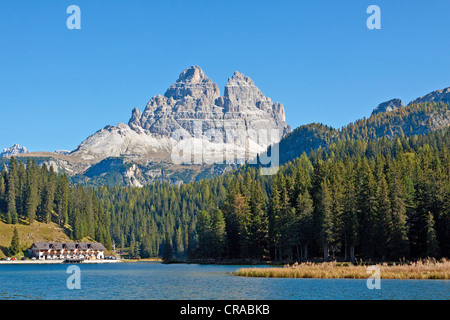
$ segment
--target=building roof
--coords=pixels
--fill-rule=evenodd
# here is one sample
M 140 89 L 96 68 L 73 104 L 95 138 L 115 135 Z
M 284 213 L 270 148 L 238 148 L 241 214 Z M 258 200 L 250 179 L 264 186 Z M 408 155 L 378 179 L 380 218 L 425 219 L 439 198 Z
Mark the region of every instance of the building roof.
M 51 248 L 54 250 L 62 250 L 63 248 L 63 243 L 57 242 L 51 244 Z
M 96 250 L 106 250 L 106 248 L 102 245 L 104 244 L 98 243 L 91 243 L 90 246 L 91 249 Z
M 78 243 L 77 246 L 77 248 L 83 250 L 87 250 L 88 248 L 88 243 Z
M 76 248 L 76 244 L 74 243 L 64 243 L 64 246 L 66 250 L 75 250 Z
M 34 243 L 33 243 L 31 247 L 35 246 L 38 250 L 49 250 L 50 248 L 50 243 L 44 242 L 36 242 Z
M 36 247 L 39 250 L 47 250 L 51 249 L 56 250 L 62 250 L 63 248 L 67 250 L 76 250 L 74 249 L 86 250 L 90 248 L 94 250 L 106 250 L 106 248 L 100 243 L 73 243 L 53 242 L 36 242 L 32 244 L 30 248 Z

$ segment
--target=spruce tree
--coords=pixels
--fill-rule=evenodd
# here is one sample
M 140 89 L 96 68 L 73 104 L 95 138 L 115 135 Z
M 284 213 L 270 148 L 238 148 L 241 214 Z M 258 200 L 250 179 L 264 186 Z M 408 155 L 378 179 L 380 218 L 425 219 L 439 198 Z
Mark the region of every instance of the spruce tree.
M 276 260 L 282 260 L 278 253 L 279 251 L 279 245 L 281 234 L 278 221 L 279 221 L 281 213 L 281 205 L 278 176 L 276 176 L 272 183 L 272 189 L 271 196 L 269 202 L 269 211 L 268 215 L 269 225 L 269 245 L 272 252 L 272 257 Z
M 323 181 L 321 185 L 321 189 L 319 191 L 319 197 L 320 201 L 317 203 L 318 221 L 320 228 L 319 238 L 320 244 L 323 249 L 323 253 L 324 261 L 328 261 L 329 253 L 329 248 L 330 244 L 334 241 L 335 234 L 333 232 L 333 220 L 331 207 L 332 205 L 332 200 L 327 181 Z
M 210 216 L 211 226 L 211 248 L 212 256 L 216 258 L 222 258 L 223 251 L 225 242 L 226 231 L 225 230 L 226 226 L 225 225 L 225 220 L 222 212 L 219 208 L 214 210 L 213 209 Z
M 197 227 L 198 243 L 200 251 L 200 255 L 207 258 L 211 258 L 212 244 L 212 228 L 211 217 L 208 211 L 202 210 L 199 214 L 197 220 Z
M 344 259 L 347 260 L 349 254 L 350 258 L 350 262 L 355 262 L 355 247 L 357 243 L 358 239 L 358 234 L 359 226 L 358 221 L 357 198 L 357 194 L 355 186 L 354 175 L 353 163 L 347 159 L 345 165 L 346 169 L 343 190 L 344 194 L 343 203 L 343 212 L 344 246 Z
M 367 158 L 363 158 L 359 166 L 357 174 L 357 179 L 358 183 L 356 189 L 358 193 L 357 199 L 359 234 L 359 245 L 361 249 L 361 253 L 364 257 L 369 258 L 374 256 L 374 242 L 375 220 L 377 208 L 376 197 L 376 191 L 377 187 L 369 162 Z
M 39 200 L 38 177 L 37 178 L 38 170 L 36 164 L 33 160 L 33 162 L 28 161 L 26 174 L 27 178 L 26 191 L 26 210 L 28 221 L 31 226 L 36 217 L 36 212 L 39 204 Z
M 167 263 L 167 262 L 171 262 L 173 259 L 173 251 L 170 237 L 168 233 L 169 232 L 166 232 L 164 242 L 163 261 Z
M 409 255 L 409 248 L 408 229 L 406 213 L 406 206 L 404 201 L 402 180 L 400 180 L 398 171 L 392 164 L 389 168 L 390 181 L 389 185 L 391 208 L 391 215 L 392 231 L 390 237 L 390 251 L 392 258 L 396 259 L 406 257 Z
M 252 185 L 250 201 L 249 205 L 250 207 L 250 222 L 249 231 L 251 235 L 250 244 L 250 252 L 252 257 L 255 258 L 260 259 L 267 255 L 268 251 L 268 236 L 269 238 L 268 231 L 269 225 L 268 221 L 267 210 L 264 195 L 261 186 L 259 182 L 253 182 Z
M 311 198 L 307 189 L 306 189 L 303 194 L 299 194 L 297 201 L 296 211 L 297 217 L 297 227 L 296 234 L 298 235 L 300 248 L 301 253 L 299 259 L 308 260 L 308 250 L 313 240 L 313 202 Z
M 427 257 L 437 257 L 439 253 L 439 247 L 438 242 L 436 237 L 435 224 L 433 216 L 431 212 L 428 212 L 428 216 L 427 220 L 426 229 L 427 236 L 426 243 L 426 253 Z
M 390 236 L 392 231 L 391 218 L 392 215 L 391 210 L 391 203 L 389 197 L 389 192 L 387 183 L 383 171 L 378 178 L 377 203 L 378 204 L 377 208 L 375 224 L 375 250 L 376 254 L 383 259 L 384 261 L 388 253 L 388 247 L 390 243 Z
M 5 179 L 3 175 L 3 174 L 0 173 L 0 214 L 4 212 L 5 204 L 4 206 L 5 196 L 6 187 L 5 183 Z
M 8 201 L 7 210 L 7 222 L 9 223 L 16 224 L 18 221 L 18 217 L 16 205 L 16 199 L 17 183 L 18 185 L 17 178 L 17 162 L 14 157 L 11 157 L 10 168 L 8 174 L 8 178 L 7 203 Z
M 18 231 L 16 227 L 14 227 L 14 229 L 10 247 L 9 250 L 10 250 L 10 254 L 13 256 L 19 253 L 20 251 L 20 241 Z

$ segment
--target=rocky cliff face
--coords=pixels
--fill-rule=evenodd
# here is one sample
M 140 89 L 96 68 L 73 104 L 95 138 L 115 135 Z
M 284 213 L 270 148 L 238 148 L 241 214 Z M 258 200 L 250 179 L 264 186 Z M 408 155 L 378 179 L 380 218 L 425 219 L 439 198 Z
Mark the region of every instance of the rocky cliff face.
M 73 182 L 92 186 L 107 185 L 139 186 L 158 181 L 167 181 L 173 184 L 178 184 L 201 180 L 223 174 L 237 167 L 238 163 L 175 165 L 170 161 L 173 141 L 172 133 L 180 128 L 190 134 L 196 134 L 196 123 L 200 122 L 202 129 L 213 128 L 225 133 L 227 128 L 236 130 L 233 138 L 240 137 L 237 129 L 274 128 L 283 134 L 291 129 L 286 123 L 283 106 L 264 96 L 251 79 L 237 72 L 229 79 L 222 97 L 213 82 L 197 67 L 191 67 L 183 72 L 177 81 L 171 85 L 164 95 L 158 95 L 151 99 L 143 112 L 135 109 L 128 124 L 121 123 L 116 126 L 108 126 L 97 132 L 81 143 L 77 149 L 70 154 L 41 152 L 28 153 L 16 158 L 26 162 L 26 158 L 34 158 L 39 165 L 53 166 L 55 171 L 67 173 Z M 373 113 L 379 113 L 378 116 L 356 121 L 338 130 L 321 124 L 314 123 L 301 126 L 283 138 L 279 144 L 280 164 L 288 162 L 313 149 L 328 147 L 330 143 L 338 142 L 344 139 L 376 139 L 380 137 L 393 137 L 399 135 L 413 135 L 422 134 L 450 126 L 450 105 L 448 101 L 449 88 L 435 91 L 413 101 L 406 106 L 398 99 L 393 99 L 380 104 Z M 434 102 L 444 102 L 432 107 L 425 106 L 420 102 Z M 9 163 L 9 159 L 0 157 L 0 165 Z M 215 143 L 202 141 L 207 148 Z M 255 149 L 263 147 L 253 141 Z M 403 107 L 401 114 L 395 110 Z M 266 154 L 262 151 L 261 158 Z
M 1 154 L 0 152 L 0 157 L 5 157 L 14 156 L 25 153 L 28 153 L 27 149 L 25 147 L 21 147 L 17 144 L 15 144 L 9 148 L 5 148 Z
M 421 97 L 415 99 L 408 103 L 408 106 L 428 102 L 437 102 L 450 103 L 450 87 L 448 87 L 443 89 L 434 91 L 427 94 Z M 383 112 L 389 112 L 405 106 L 402 101 L 403 100 L 397 99 L 391 99 L 391 100 L 384 102 L 380 104 L 373 110 L 372 115 Z
M 384 102 L 380 104 L 373 110 L 372 114 L 375 114 L 383 112 L 389 112 L 397 109 L 401 107 L 404 107 L 402 100 L 398 99 L 391 99 L 391 100 Z
M 183 71 L 176 82 L 171 85 L 163 95 L 157 95 L 150 100 L 143 112 L 135 108 L 127 125 L 109 126 L 99 131 L 84 141 L 80 145 L 72 154 L 86 159 L 97 160 L 112 156 L 134 155 L 149 158 L 157 157 L 166 159 L 172 150 L 173 143 L 179 135 L 191 137 L 207 148 L 216 148 L 221 145 L 222 150 L 226 144 L 235 148 L 230 152 L 235 153 L 238 149 L 242 154 L 248 151 L 251 157 L 262 151 L 270 144 L 276 143 L 287 133 L 292 129 L 286 124 L 283 105 L 264 96 L 249 77 L 237 72 L 229 79 L 222 97 L 217 85 L 208 78 L 200 67 L 194 66 Z M 270 139 L 257 136 L 261 130 L 271 131 Z M 276 138 L 272 132 L 277 132 Z
M 450 87 L 447 87 L 447 88 L 439 90 L 434 91 L 424 96 L 418 98 L 410 102 L 408 105 L 417 104 L 427 102 L 439 102 L 450 103 Z

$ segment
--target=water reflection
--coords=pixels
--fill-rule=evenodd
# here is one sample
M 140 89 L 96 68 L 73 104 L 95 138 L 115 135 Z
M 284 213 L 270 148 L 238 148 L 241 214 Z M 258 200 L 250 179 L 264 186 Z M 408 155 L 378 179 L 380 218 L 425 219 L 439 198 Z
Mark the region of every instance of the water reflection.
M 449 281 L 415 280 L 382 280 L 381 290 L 369 290 L 366 286 L 366 280 L 344 279 L 287 279 L 235 277 L 229 274 L 243 266 L 218 266 L 177 264 L 169 265 L 151 262 L 145 263 L 96 264 L 81 264 L 81 290 L 69 290 L 66 286 L 67 275 L 66 273 L 67 265 L 0 265 L 0 299 L 256 299 L 260 300 L 269 299 L 294 299 L 298 300 L 309 299 L 450 299 Z

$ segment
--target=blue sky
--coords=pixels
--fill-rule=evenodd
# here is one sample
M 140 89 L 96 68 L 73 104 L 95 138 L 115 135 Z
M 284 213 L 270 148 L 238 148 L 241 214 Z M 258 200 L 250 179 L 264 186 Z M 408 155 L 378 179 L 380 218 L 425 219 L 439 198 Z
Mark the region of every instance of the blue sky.
M 379 103 L 395 97 L 401 98 L 405 103 L 428 92 L 450 86 L 450 23 L 450 1 L 382 1 L 378 0 L 332 1 L 233 1 L 160 1 L 136 0 L 108 1 L 84 0 L 12 1 L 0 0 L 0 148 L 8 147 L 17 142 L 32 151 L 72 150 L 89 135 L 109 124 L 127 123 L 134 107 L 143 110 L 149 99 L 157 94 L 162 94 L 184 69 L 192 65 L 199 65 L 212 80 L 218 84 L 222 94 L 228 78 L 237 70 L 252 78 L 265 95 L 284 104 L 288 122 L 293 128 L 313 121 L 339 127 L 370 114 Z M 381 8 L 381 30 L 368 30 L 366 8 L 373 3 Z M 66 9 L 73 3 L 81 8 L 81 30 L 68 30 Z

